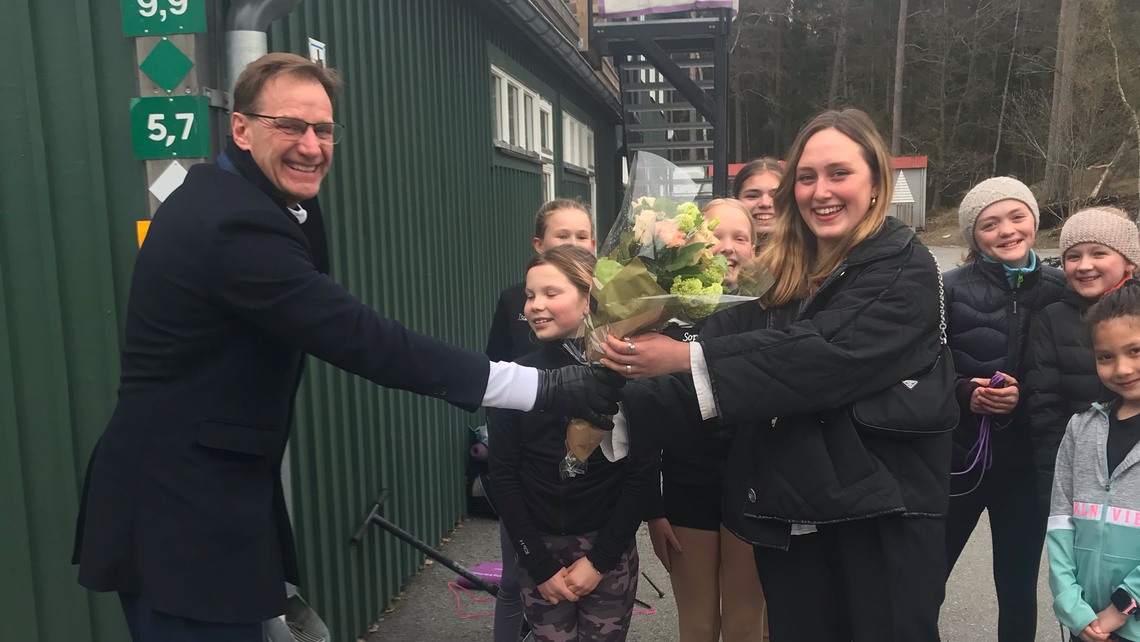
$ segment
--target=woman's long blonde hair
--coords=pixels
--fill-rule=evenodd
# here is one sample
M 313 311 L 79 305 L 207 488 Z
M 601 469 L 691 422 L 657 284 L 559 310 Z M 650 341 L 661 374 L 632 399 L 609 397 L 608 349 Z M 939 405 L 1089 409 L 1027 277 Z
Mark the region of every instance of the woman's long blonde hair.
M 774 195 L 775 224 L 757 260 L 770 271 L 776 283 L 760 300 L 765 307 L 778 307 L 810 296 L 825 278 L 836 269 L 852 248 L 878 232 L 884 223 L 893 193 L 891 156 L 881 136 L 868 116 L 858 109 L 827 110 L 816 116 L 800 130 L 786 159 L 786 171 Z M 818 251 L 816 238 L 800 213 L 795 198 L 795 188 L 800 158 L 809 139 L 815 134 L 826 129 L 835 129 L 858 144 L 872 173 L 874 199 L 868 215 L 844 238 L 823 253 Z

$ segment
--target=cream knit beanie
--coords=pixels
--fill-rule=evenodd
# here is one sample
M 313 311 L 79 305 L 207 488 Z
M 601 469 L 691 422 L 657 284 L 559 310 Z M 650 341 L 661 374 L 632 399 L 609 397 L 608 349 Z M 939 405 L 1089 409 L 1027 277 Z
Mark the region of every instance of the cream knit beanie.
M 972 250 L 979 250 L 973 232 L 978 217 L 983 210 L 990 205 L 1001 200 L 1012 199 L 1025 203 L 1034 216 L 1035 231 L 1039 225 L 1039 210 L 1037 202 L 1029 188 L 1022 182 L 1011 177 L 994 177 L 983 181 L 971 189 L 963 199 L 959 207 L 959 226 L 963 239 Z
M 1124 211 L 1111 207 L 1096 207 L 1082 210 L 1070 216 L 1063 226 L 1060 238 L 1060 248 L 1062 256 L 1073 246 L 1083 243 L 1097 243 L 1108 247 L 1118 252 L 1135 265 L 1140 265 L 1140 232 L 1135 221 Z

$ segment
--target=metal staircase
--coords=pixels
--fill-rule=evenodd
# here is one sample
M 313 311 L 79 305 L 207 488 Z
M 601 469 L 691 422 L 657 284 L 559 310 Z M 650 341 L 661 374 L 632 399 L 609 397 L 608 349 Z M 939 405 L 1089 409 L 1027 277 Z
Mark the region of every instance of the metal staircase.
M 728 39 L 731 22 L 730 9 L 700 11 L 700 17 L 683 14 L 683 18 L 650 16 L 643 20 L 623 22 L 593 22 L 591 41 L 601 55 L 612 57 L 619 76 L 627 157 L 640 150 L 652 152 L 670 160 L 679 167 L 687 169 L 690 178 L 700 185 L 702 199 L 728 195 Z

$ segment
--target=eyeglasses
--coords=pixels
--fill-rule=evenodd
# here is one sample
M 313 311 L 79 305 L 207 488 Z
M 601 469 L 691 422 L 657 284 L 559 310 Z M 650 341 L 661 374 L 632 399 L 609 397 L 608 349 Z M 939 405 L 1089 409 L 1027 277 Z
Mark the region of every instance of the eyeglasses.
M 290 139 L 299 139 L 304 136 L 307 131 L 311 126 L 318 139 L 322 142 L 338 143 L 345 128 L 342 124 L 331 122 L 310 123 L 300 119 L 283 116 L 271 116 L 255 113 L 239 112 L 248 117 L 253 117 L 271 121 L 272 126 L 283 135 Z

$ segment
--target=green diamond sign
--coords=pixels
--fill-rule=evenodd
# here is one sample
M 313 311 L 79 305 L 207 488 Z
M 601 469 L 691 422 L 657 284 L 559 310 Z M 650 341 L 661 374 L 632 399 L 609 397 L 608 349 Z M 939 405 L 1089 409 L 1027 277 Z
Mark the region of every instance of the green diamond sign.
M 168 39 L 163 36 L 139 66 L 159 87 L 160 87 L 169 93 L 179 85 L 193 66 L 193 61 Z
M 208 98 L 199 96 L 137 97 L 131 100 L 130 117 L 134 156 L 139 159 L 183 158 L 206 157 L 210 152 L 208 112 Z
M 206 23 L 205 0 L 121 0 L 121 7 L 123 30 L 124 36 L 147 36 L 186 33 L 206 32 Z

